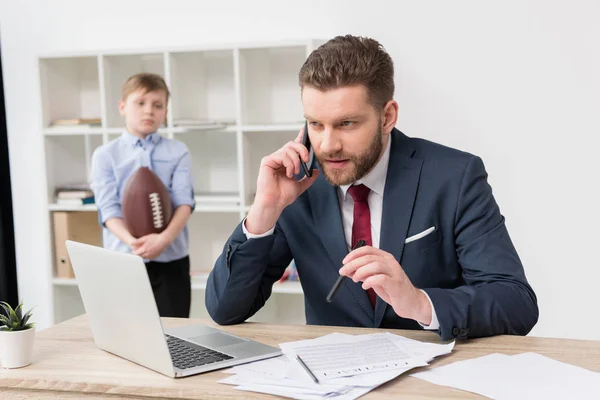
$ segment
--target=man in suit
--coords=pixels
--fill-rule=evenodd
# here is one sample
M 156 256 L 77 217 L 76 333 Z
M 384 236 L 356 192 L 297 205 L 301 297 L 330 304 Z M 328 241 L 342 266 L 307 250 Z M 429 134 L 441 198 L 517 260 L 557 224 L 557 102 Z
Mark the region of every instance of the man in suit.
M 538 320 L 537 299 L 525 276 L 523 268 L 487 181 L 487 174 L 480 158 L 421 139 L 410 138 L 396 129 L 398 105 L 394 100 L 393 62 L 377 40 L 348 36 L 334 38 L 316 50 L 308 57 L 299 74 L 303 105 L 309 136 L 320 168 L 309 177 L 295 178 L 301 172 L 300 157 L 307 163 L 309 154 L 301 142 L 303 132 L 276 152 L 263 158 L 259 170 L 255 200 L 246 218 L 233 232 L 208 279 L 206 294 L 206 306 L 211 317 L 219 324 L 242 323 L 259 310 L 270 296 L 273 284 L 281 277 L 291 260 L 295 261 L 305 296 L 307 324 L 436 330 L 443 340 L 504 334 L 526 335 Z M 325 300 L 340 273 L 347 278 L 330 303 Z M 351 250 L 358 240 L 366 240 L 366 246 Z

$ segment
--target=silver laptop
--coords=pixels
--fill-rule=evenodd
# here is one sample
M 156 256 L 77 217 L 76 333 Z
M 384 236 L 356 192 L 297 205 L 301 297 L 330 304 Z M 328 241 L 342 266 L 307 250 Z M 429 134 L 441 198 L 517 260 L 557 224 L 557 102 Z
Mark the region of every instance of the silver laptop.
M 128 360 L 171 377 L 182 377 L 281 355 L 280 349 L 226 333 L 208 326 L 196 324 L 165 330 L 163 329 L 143 259 L 135 255 L 111 251 L 98 247 L 66 240 L 67 250 L 77 279 L 78 285 L 96 345 L 102 349 Z

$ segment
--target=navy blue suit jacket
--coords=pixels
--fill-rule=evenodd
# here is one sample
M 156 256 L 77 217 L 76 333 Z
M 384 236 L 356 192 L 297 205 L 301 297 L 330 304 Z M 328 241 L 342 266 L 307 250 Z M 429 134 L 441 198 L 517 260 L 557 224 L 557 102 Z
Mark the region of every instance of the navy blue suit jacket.
M 380 248 L 394 255 L 414 285 L 428 294 L 436 311 L 440 325 L 439 333 L 442 340 L 503 334 L 527 334 L 538 321 L 537 299 L 526 279 L 522 265 L 505 226 L 505 222 L 487 181 L 487 174 L 480 158 L 424 140 L 410 138 L 394 128 L 384 194 Z M 278 221 L 273 235 L 257 239 L 246 239 L 240 224 L 229 238 L 208 279 L 206 291 L 206 307 L 212 318 L 219 324 L 233 324 L 245 321 L 263 306 L 271 294 L 272 286 L 281 276 L 291 260 L 295 260 L 305 297 L 306 320 L 308 324 L 408 329 L 422 329 L 416 321 L 399 317 L 388 304 L 378 297 L 374 309 L 360 284 L 347 279 L 330 304 L 324 300 L 336 279 L 344 257 L 348 254 L 336 188 L 325 181 L 321 174 L 314 184 L 283 212 Z M 405 244 L 405 239 L 434 226 L 436 231 L 418 240 Z

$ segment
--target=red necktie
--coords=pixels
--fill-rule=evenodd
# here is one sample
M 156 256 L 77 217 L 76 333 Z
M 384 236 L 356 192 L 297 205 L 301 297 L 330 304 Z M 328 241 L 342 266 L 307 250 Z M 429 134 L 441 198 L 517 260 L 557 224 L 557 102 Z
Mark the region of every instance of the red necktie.
M 354 201 L 351 247 L 360 240 L 365 240 L 368 246 L 372 246 L 370 211 L 368 203 L 368 198 L 370 190 L 367 186 L 360 184 L 361 185 L 351 186 L 348 190 Z M 373 307 L 375 306 L 376 300 L 376 295 L 373 289 L 371 288 L 366 291 Z

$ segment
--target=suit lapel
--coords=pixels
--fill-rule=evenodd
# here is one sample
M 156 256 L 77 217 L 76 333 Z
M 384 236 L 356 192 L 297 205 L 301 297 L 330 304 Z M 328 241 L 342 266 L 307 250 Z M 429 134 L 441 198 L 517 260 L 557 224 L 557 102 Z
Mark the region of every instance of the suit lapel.
M 342 260 L 348 253 L 348 249 L 344 233 L 339 200 L 336 187 L 333 186 L 326 182 L 321 174 L 313 185 L 315 190 L 308 190 L 312 212 L 313 221 L 321 241 L 328 254 L 331 261 L 330 267 L 334 269 L 337 274 L 342 265 Z M 355 283 L 349 279 L 345 279 L 343 286 L 340 290 L 349 290 L 369 319 L 371 325 L 374 317 L 374 311 L 369 301 L 367 293 L 363 290 L 360 283 Z
M 380 249 L 392 254 L 398 262 L 401 260 L 404 244 L 408 231 L 422 168 L 422 160 L 411 158 L 415 151 L 410 146 L 410 139 L 395 128 L 392 132 L 392 139 L 388 169 L 383 199 L 382 219 L 380 237 Z M 380 326 L 388 304 L 378 297 L 375 308 L 374 327 Z

